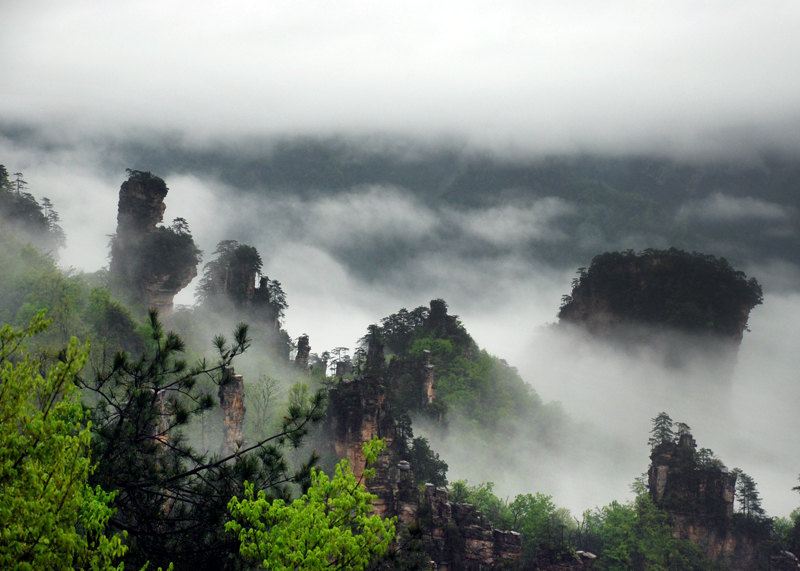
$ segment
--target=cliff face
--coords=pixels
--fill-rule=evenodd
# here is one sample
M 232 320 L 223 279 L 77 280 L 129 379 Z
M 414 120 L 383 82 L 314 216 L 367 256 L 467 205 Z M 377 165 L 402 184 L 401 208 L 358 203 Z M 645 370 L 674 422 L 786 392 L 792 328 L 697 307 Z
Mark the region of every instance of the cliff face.
M 379 497 L 374 504 L 375 512 L 383 516 L 397 516 L 400 530 L 417 529 L 421 534 L 425 552 L 430 557 L 433 567 L 440 570 L 470 569 L 489 569 L 510 565 L 522 558 L 521 536 L 514 532 L 493 529 L 486 519 L 471 505 L 450 502 L 447 490 L 427 483 L 423 494 L 418 489 L 412 466 L 399 452 L 397 427 L 386 397 L 386 389 L 380 372 L 383 359 L 383 347 L 374 339 L 368 349 L 365 376 L 351 381 L 343 381 L 331 390 L 327 430 L 335 456 L 349 459 L 357 479 L 363 474 L 366 463 L 360 448 L 364 442 L 375 436 L 385 439 L 387 447 L 378 459 L 375 476 L 366 483 L 368 489 Z
M 738 528 L 734 521 L 734 504 L 737 475 L 720 466 L 701 467 L 695 461 L 696 443 L 690 434 L 683 434 L 678 443 L 664 442 L 655 447 L 651 456 L 651 465 L 648 472 L 648 487 L 655 504 L 669 514 L 675 537 L 689 540 L 698 545 L 710 560 L 732 570 L 745 570 L 758 569 L 762 561 L 770 558 L 762 543 L 762 537 Z
M 116 235 L 112 238 L 110 272 L 114 288 L 123 291 L 137 303 L 168 313 L 172 310 L 174 296 L 191 282 L 197 274 L 199 252 L 194 243 L 185 220 L 176 219 L 170 228 L 160 226 L 166 206 L 164 202 L 168 189 L 162 179 L 149 173 L 138 171 L 130 171 L 130 177 L 120 186 Z
M 375 436 L 386 440 L 387 450 L 382 456 L 387 456 L 393 447 L 396 436 L 395 423 L 388 406 L 382 377 L 369 375 L 355 380 L 343 380 L 330 392 L 327 422 L 327 432 L 330 436 L 333 450 L 337 458 L 347 458 L 356 477 L 360 479 L 366 466 L 361 445 Z
M 436 569 L 444 571 L 463 569 L 470 570 L 496 568 L 512 565 L 520 559 L 522 554 L 521 535 L 515 532 L 494 529 L 482 514 L 469 504 L 450 502 L 447 490 L 427 483 L 423 498 L 424 508 L 427 513 L 421 524 L 427 535 L 427 550 L 436 564 Z

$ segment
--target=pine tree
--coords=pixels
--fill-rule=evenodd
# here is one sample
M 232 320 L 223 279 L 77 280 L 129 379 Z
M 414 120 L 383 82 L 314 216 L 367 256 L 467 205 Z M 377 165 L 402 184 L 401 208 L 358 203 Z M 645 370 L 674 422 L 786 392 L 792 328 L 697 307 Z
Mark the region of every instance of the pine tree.
M 117 512 L 111 520 L 112 527 L 127 531 L 132 545 L 125 562 L 137 569 L 149 560 L 153 566 L 174 562 L 180 568 L 221 568 L 238 555 L 223 531 L 229 497 L 242 493 L 245 479 L 273 498 L 289 497 L 291 484 L 304 484 L 317 457 L 313 456 L 294 473 L 284 456 L 284 448 L 298 446 L 312 424 L 321 420 L 324 410 L 323 393 L 311 394 L 306 391 L 290 401 L 287 413 L 274 433 L 260 435 L 257 441 L 247 442 L 234 453 L 213 455 L 190 446 L 185 431 L 192 416 L 200 418 L 215 404 L 209 388 L 202 388 L 201 379 L 219 386 L 234 359 L 250 346 L 247 325 L 239 324 L 230 344 L 220 335 L 213 340 L 219 356 L 214 362 L 201 361 L 191 367 L 183 357 L 184 343 L 175 332 L 165 332 L 154 310 L 150 315 L 150 335 L 147 352 L 137 359 L 119 353 L 110 369 L 101 372 L 93 379 L 81 379 L 79 385 L 98 403 L 92 410 L 93 456 L 99 463 L 91 481 L 116 494 Z
M 738 468 L 733 471 L 737 476 L 736 488 L 737 500 L 739 507 L 739 511 L 744 514 L 746 518 L 759 518 L 764 516 L 765 512 L 761 504 L 761 500 L 760 495 L 757 489 L 757 485 L 753 478 Z
M 656 417 L 652 419 L 652 427 L 650 431 L 651 437 L 649 438 L 648 443 L 651 449 L 664 442 L 672 442 L 675 438 L 675 433 L 673 429 L 673 421 L 669 415 L 665 412 L 661 412 Z
M 17 172 L 12 175 L 16 178 L 12 182 L 15 189 L 17 195 L 21 194 L 22 191 L 26 189 L 28 185 L 27 181 L 23 180 L 23 172 Z

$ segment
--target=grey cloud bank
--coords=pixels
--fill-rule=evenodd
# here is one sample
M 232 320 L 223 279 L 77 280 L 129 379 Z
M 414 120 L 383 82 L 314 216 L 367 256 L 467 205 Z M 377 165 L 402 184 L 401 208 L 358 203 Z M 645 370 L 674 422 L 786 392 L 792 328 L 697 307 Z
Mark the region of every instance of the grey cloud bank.
M 657 152 L 687 157 L 703 154 L 742 153 L 765 147 L 800 149 L 800 76 L 792 71 L 800 56 L 800 7 L 792 1 L 695 2 L 567 1 L 479 3 L 473 2 L 392 2 L 376 4 L 349 0 L 332 5 L 307 2 L 177 2 L 166 5 L 135 2 L 5 3 L 0 65 L 3 70 L 0 115 L 7 121 L 31 122 L 68 133 L 134 133 L 149 129 L 179 132 L 194 140 L 235 139 L 251 135 L 392 133 L 422 138 L 455 137 L 475 147 L 519 154 L 574 151 Z

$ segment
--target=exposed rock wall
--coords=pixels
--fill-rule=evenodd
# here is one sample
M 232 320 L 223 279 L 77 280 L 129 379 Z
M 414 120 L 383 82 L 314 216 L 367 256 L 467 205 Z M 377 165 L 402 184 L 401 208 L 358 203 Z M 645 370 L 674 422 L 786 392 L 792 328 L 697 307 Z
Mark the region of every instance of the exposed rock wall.
M 666 250 L 646 250 L 640 253 L 630 251 L 605 253 L 594 258 L 589 268 L 580 270 L 579 277 L 574 280 L 572 292 L 566 297 L 559 313 L 560 321 L 579 325 L 594 333 L 605 334 L 618 331 L 623 326 L 640 327 L 634 335 L 646 337 L 646 328 L 661 327 L 692 334 L 712 335 L 732 342 L 738 346 L 746 329 L 750 311 L 763 300 L 761 288 L 756 281 L 735 270 L 722 258 L 670 249 Z
M 228 368 L 224 371 L 218 394 L 223 417 L 223 436 L 221 450 L 222 456 L 227 456 L 237 451 L 243 443 L 243 430 L 245 413 L 244 394 L 244 383 L 242 375 L 237 375 L 233 368 Z
M 386 440 L 387 447 L 391 448 L 395 437 L 395 424 L 389 412 L 385 393 L 378 378 L 362 378 L 357 380 L 343 381 L 330 393 L 329 413 L 327 419 L 327 431 L 331 439 L 333 450 L 337 458 L 347 458 L 357 478 L 362 476 L 365 466 L 365 461 L 362 450 L 362 444 L 376 436 Z
M 157 418 L 153 428 L 153 438 L 164 446 L 168 441 L 168 434 L 170 414 L 169 415 L 167 396 L 165 391 L 154 392 L 155 407 Z
M 732 570 L 759 569 L 759 562 L 765 555 L 759 544 L 760 539 L 737 529 L 733 520 L 736 480 L 736 475 L 719 466 L 699 466 L 695 459 L 696 443 L 690 434 L 682 434 L 678 443 L 663 442 L 654 448 L 651 457 L 651 465 L 648 472 L 648 487 L 655 504 L 666 511 L 670 515 L 674 536 L 689 540 L 698 545 L 710 560 Z
M 493 529 L 488 522 L 473 506 L 450 502 L 447 490 L 428 484 L 421 495 L 418 489 L 412 465 L 401 457 L 396 425 L 387 401 L 383 380 L 380 373 L 384 350 L 375 337 L 367 351 L 366 374 L 354 380 L 341 382 L 331 390 L 327 421 L 327 430 L 335 456 L 349 459 L 357 479 L 364 475 L 365 461 L 361 448 L 363 443 L 375 436 L 383 438 L 388 446 L 378 459 L 376 466 L 376 475 L 366 483 L 368 489 L 377 496 L 374 506 L 375 512 L 383 516 L 397 516 L 400 528 L 418 527 L 424 538 L 425 549 L 435 569 L 446 570 L 467 569 L 488 569 L 507 566 L 519 560 L 522 552 L 521 539 L 518 533 Z
M 436 565 L 436 569 L 443 571 L 483 569 L 507 566 L 519 560 L 522 554 L 521 535 L 515 532 L 494 529 L 482 514 L 470 504 L 450 502 L 447 490 L 426 483 L 423 500 L 428 517 L 421 523 L 428 545 L 428 551 Z
M 434 366 L 431 362 L 431 352 L 428 350 L 424 350 L 423 379 L 423 390 L 425 402 L 428 405 L 433 404 L 436 398 L 435 385 Z

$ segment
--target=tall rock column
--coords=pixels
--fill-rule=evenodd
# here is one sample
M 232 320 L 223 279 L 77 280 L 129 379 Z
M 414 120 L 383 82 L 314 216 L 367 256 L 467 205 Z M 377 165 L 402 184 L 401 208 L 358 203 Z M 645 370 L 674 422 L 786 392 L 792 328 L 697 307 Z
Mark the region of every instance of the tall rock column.
M 244 440 L 243 429 L 245 412 L 244 397 L 244 384 L 242 375 L 237 375 L 232 368 L 228 368 L 224 371 L 218 394 L 223 415 L 223 438 L 221 452 L 224 457 L 236 452 L 241 446 Z
M 308 370 L 308 364 L 310 352 L 311 349 L 308 335 L 304 334 L 298 338 L 297 347 L 297 353 L 294 362 L 297 367 L 304 371 Z
M 730 472 L 720 464 L 702 464 L 697 461 L 695 440 L 690 433 L 683 433 L 677 442 L 664 441 L 653 449 L 648 477 L 649 492 L 655 504 L 669 515 L 674 537 L 694 542 L 712 562 L 732 571 L 742 571 L 759 568 L 758 562 L 765 538 L 734 524 L 733 506 L 735 497 L 736 474 Z
M 423 373 L 423 388 L 425 403 L 429 405 L 433 404 L 435 400 L 435 387 L 434 366 L 431 362 L 431 353 L 428 349 L 423 351 L 424 356 Z
M 112 237 L 110 270 L 112 286 L 136 303 L 168 313 L 172 310 L 174 295 L 187 286 L 196 276 L 200 253 L 195 244 L 185 220 L 180 218 L 175 219 L 170 227 L 160 226 L 166 207 L 164 203 L 168 190 L 164 180 L 148 172 L 129 170 L 129 178 L 120 186 L 116 234 Z

